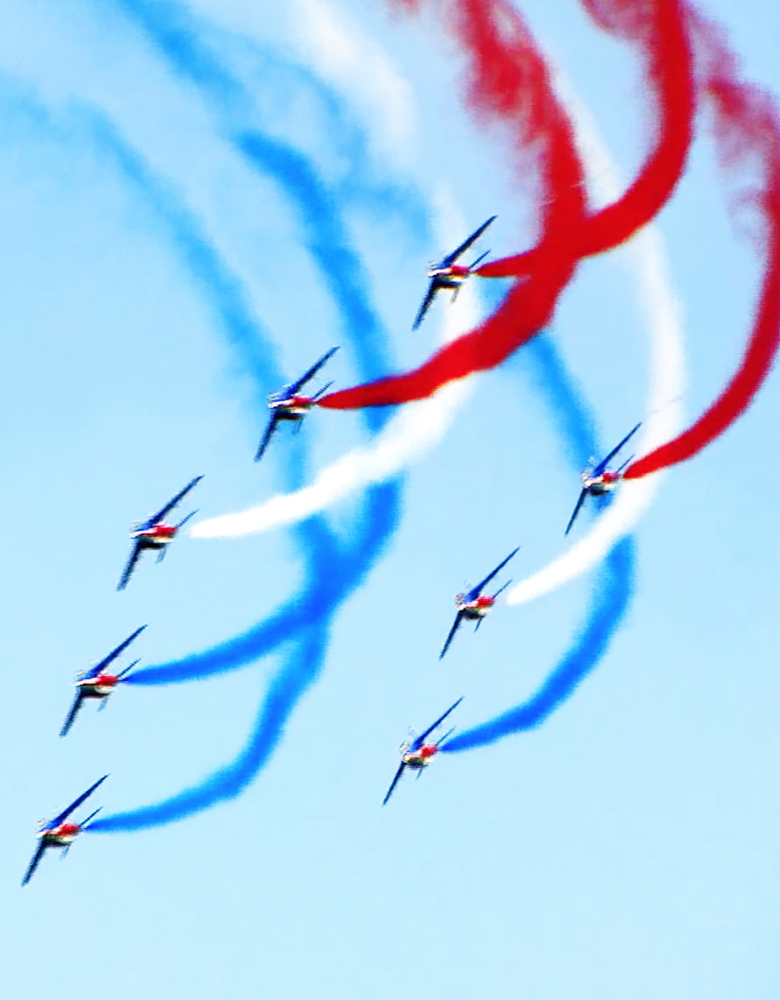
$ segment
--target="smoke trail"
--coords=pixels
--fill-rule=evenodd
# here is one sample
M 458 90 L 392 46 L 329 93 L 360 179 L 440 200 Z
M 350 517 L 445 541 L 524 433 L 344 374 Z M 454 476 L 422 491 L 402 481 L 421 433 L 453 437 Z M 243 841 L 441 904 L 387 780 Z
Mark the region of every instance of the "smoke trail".
M 551 239 L 564 240 L 564 233 L 584 211 L 581 167 L 574 151 L 569 123 L 556 101 L 542 60 L 515 13 L 501 9 L 517 23 L 517 34 L 507 42 L 491 19 L 477 15 L 467 40 L 474 66 L 471 100 L 487 110 L 500 99 L 501 112 L 511 118 L 516 129 L 515 140 L 520 150 L 526 142 L 543 143 L 546 151 L 542 173 L 550 197 L 545 199 L 545 223 Z M 201 523 L 192 529 L 194 537 L 225 537 L 260 531 L 310 515 L 361 485 L 390 474 L 443 434 L 443 418 L 449 418 L 463 391 L 448 386 L 446 394 L 438 394 L 428 407 L 395 422 L 372 450 L 358 449 L 322 473 L 312 486 L 293 494 L 281 495 L 254 509 Z M 528 322 L 534 330 L 541 324 L 526 315 L 520 319 L 514 304 L 524 287 L 517 285 L 492 320 L 493 329 L 502 324 L 507 336 L 514 336 L 519 323 Z M 546 272 L 536 278 L 538 287 L 552 284 L 558 287 L 557 277 Z M 489 62 L 494 57 L 505 75 L 495 80 Z M 565 197 L 551 197 L 559 187 L 567 193 Z
M 647 161 L 634 181 L 620 197 L 613 193 L 610 204 L 589 215 L 584 226 L 573 236 L 578 240 L 577 257 L 591 256 L 616 247 L 627 240 L 657 214 L 672 194 L 683 172 L 693 134 L 693 120 L 695 109 L 695 91 L 692 54 L 683 4 L 678 0 L 655 0 L 650 4 L 641 4 L 633 0 L 582 0 L 584 8 L 601 28 L 635 45 L 644 59 L 647 88 L 655 104 L 656 132 Z M 546 250 L 543 246 L 530 251 L 484 265 L 478 273 L 486 278 L 524 274 Z
M 559 293 L 572 275 L 576 259 L 568 251 L 572 232 L 584 217 L 585 206 L 581 175 L 568 120 L 557 102 L 544 60 L 516 10 L 506 2 L 468 6 L 465 2 L 453 24 L 469 61 L 468 105 L 484 120 L 498 119 L 512 127 L 515 147 L 528 174 L 529 168 L 538 174 L 544 191 L 540 222 L 543 229 L 543 241 L 560 249 L 560 255 L 550 255 L 525 282 L 516 281 L 497 313 L 475 330 L 436 352 L 428 362 L 415 371 L 334 393 L 320 400 L 320 405 L 337 409 L 390 404 L 425 398 L 445 384 L 477 370 L 492 368 L 548 323 Z
M 690 11 L 701 68 L 700 86 L 713 116 L 713 130 L 721 165 L 740 180 L 756 171 L 761 179 L 740 198 L 740 204 L 748 204 L 757 211 L 764 225 L 762 252 L 765 258 L 765 270 L 752 331 L 740 366 L 723 392 L 702 416 L 682 434 L 646 455 L 626 470 L 625 479 L 634 480 L 692 457 L 723 433 L 749 406 L 771 369 L 780 341 L 780 121 L 775 101 L 756 87 L 740 81 L 734 58 L 718 30 L 695 11 Z
M 262 504 L 239 512 L 208 519 L 194 525 L 189 534 L 196 538 L 216 538 L 237 537 L 299 522 L 321 511 L 365 486 L 386 480 L 420 458 L 441 440 L 457 412 L 471 394 L 472 380 L 468 379 L 445 387 L 431 398 L 411 405 L 395 416 L 375 438 L 371 445 L 354 449 L 318 473 L 311 484 L 296 491 L 278 494 Z M 451 337 L 472 325 L 475 312 L 473 289 L 466 288 L 445 315 L 445 324 Z
M 241 794 L 271 757 L 283 738 L 285 724 L 304 691 L 312 685 L 322 671 L 327 643 L 326 633 L 320 628 L 308 630 L 299 637 L 298 645 L 274 678 L 263 701 L 252 733 L 244 748 L 230 764 L 218 769 L 195 785 L 163 801 L 138 809 L 116 813 L 94 821 L 88 827 L 89 832 L 106 833 L 135 831 L 174 822 Z
M 581 252 L 602 250 L 624 240 L 650 219 L 671 194 L 683 169 L 692 131 L 693 93 L 690 78 L 690 50 L 679 0 L 657 0 L 652 5 L 626 6 L 628 0 L 606 0 L 588 6 L 606 27 L 634 40 L 647 55 L 649 85 L 657 90 L 660 116 L 659 137 L 636 182 L 619 202 L 597 214 L 591 230 L 583 218 L 581 182 L 571 160 L 571 138 L 565 118 L 552 95 L 544 63 L 513 7 L 504 0 L 459 0 L 455 5 L 455 28 L 471 59 L 469 103 L 482 119 L 493 115 L 510 118 L 518 131 L 518 145 L 534 140 L 538 168 L 546 171 L 555 195 L 536 254 L 529 261 L 523 256 L 505 267 L 501 261 L 479 269 L 480 276 L 526 276 L 526 282 L 514 288 L 501 308 L 480 327 L 440 350 L 416 370 L 326 395 L 318 405 L 340 410 L 401 403 L 427 397 L 443 385 L 475 371 L 496 367 L 549 322 L 562 289 L 570 281 Z M 665 61 L 667 44 L 672 62 Z
M 641 312 L 647 321 L 651 348 L 650 368 L 651 374 L 642 434 L 642 447 L 668 439 L 682 424 L 682 399 L 685 379 L 681 324 L 678 305 L 667 276 L 661 237 L 651 226 L 636 235 L 624 252 L 639 277 Z M 624 483 L 609 508 L 582 539 L 563 554 L 509 590 L 506 603 L 516 605 L 536 599 L 590 570 L 602 560 L 618 539 L 630 532 L 647 509 L 661 484 L 661 477 L 653 476 L 640 483 Z M 564 78 L 559 73 L 556 82 L 578 123 L 577 134 L 584 159 L 598 179 L 595 185 L 599 197 L 607 201 L 613 198 L 618 186 L 610 159 L 586 113 L 579 107 Z
M 133 672 L 123 682 L 146 686 L 184 682 L 209 677 L 237 669 L 266 655 L 310 626 L 313 620 L 330 618 L 346 598 L 363 580 L 395 529 L 400 514 L 399 489 L 395 482 L 371 488 L 365 499 L 366 509 L 361 527 L 360 520 L 354 528 L 353 554 L 338 550 L 313 519 L 298 526 L 303 542 L 313 554 L 313 568 L 303 589 L 277 611 L 254 627 L 240 635 L 208 649 L 165 664 L 151 666 Z
M 278 141 L 266 140 L 258 131 L 246 131 L 235 137 L 235 144 L 254 165 L 275 178 L 299 210 L 308 234 L 309 244 L 345 320 L 345 332 L 359 347 L 359 366 L 368 371 L 383 366 L 382 331 L 362 286 L 363 276 L 353 252 L 348 245 L 330 192 L 326 192 L 306 158 Z M 303 590 L 257 626 L 210 649 L 164 665 L 153 666 L 137 671 L 128 682 L 141 685 L 184 681 L 238 668 L 264 655 L 312 623 L 313 616 L 331 616 L 340 601 L 362 581 L 369 565 L 361 566 L 336 547 L 322 523 L 300 526 L 297 536 L 304 552 L 309 553 L 310 563 Z M 175 57 L 178 68 L 200 84 L 214 87 L 221 102 L 231 101 L 230 112 L 242 104 L 242 86 L 210 58 L 205 47 L 199 43 L 183 13 L 171 3 L 153 11 L 146 4 L 134 2 L 126 5 L 144 13 L 144 25 L 167 56 Z M 363 547 L 367 564 L 371 563 L 385 543 L 381 533 L 393 530 L 397 516 L 397 498 L 383 488 L 366 499 L 376 531 L 355 529 L 360 541 L 352 550 Z M 333 585 L 332 565 L 340 559 L 344 561 L 343 595 Z M 377 414 L 380 423 L 385 415 Z
M 266 634 L 276 629 L 272 645 L 295 637 L 297 645 L 273 681 L 256 730 L 242 757 L 231 767 L 212 775 L 204 784 L 157 806 L 147 807 L 116 821 L 124 830 L 178 819 L 239 791 L 268 758 L 279 738 L 283 724 L 300 696 L 317 677 L 322 664 L 331 618 L 345 597 L 360 583 L 396 526 L 399 514 L 399 484 L 392 481 L 368 492 L 348 545 L 338 546 L 322 519 L 312 519 L 296 530 L 311 563 L 307 586 L 285 607 L 298 615 L 287 615 L 289 631 L 282 635 L 279 627 L 285 612 L 272 616 Z M 179 206 L 174 206 L 169 192 L 163 191 L 144 163 L 121 143 L 114 131 L 104 124 L 99 137 L 112 140 L 112 148 L 126 175 L 164 207 L 165 220 L 172 224 L 178 238 L 182 237 L 182 223 L 191 221 Z M 263 653 L 256 644 L 250 649 L 259 629 L 212 650 L 212 662 L 233 658 L 227 669 Z M 205 242 L 191 239 L 191 227 L 184 226 L 184 243 L 190 260 L 196 260 L 202 278 L 203 264 L 211 277 L 215 258 Z M 364 351 L 361 368 L 373 361 L 371 351 Z M 106 817 L 102 824 L 104 830 L 112 829 L 113 817 Z M 360 333 L 348 322 L 352 335 Z M 238 332 L 244 332 L 244 325 L 239 323 Z M 135 677 L 134 682 L 144 683 L 144 679 Z M 200 668 L 207 657 L 200 656 Z M 293 184 L 292 197 L 298 196 Z
M 570 698 L 583 679 L 592 671 L 606 651 L 629 606 L 633 591 L 634 547 L 632 538 L 623 538 L 610 552 L 593 589 L 591 603 L 585 622 L 572 646 L 540 687 L 527 701 L 492 719 L 457 735 L 440 747 L 442 752 L 460 752 L 493 743 L 509 735 L 538 727 L 562 704 Z
M 632 269 L 638 273 L 642 315 L 647 318 L 651 349 L 651 376 L 642 437 L 643 449 L 665 440 L 681 426 L 684 367 L 681 325 L 677 301 L 669 286 L 660 236 L 651 227 L 636 236 L 625 252 Z M 458 383 L 438 392 L 429 400 L 406 407 L 377 439 L 373 449 L 357 449 L 320 473 L 311 485 L 295 492 L 277 495 L 258 507 L 201 522 L 191 530 L 198 537 L 232 537 L 295 522 L 342 498 L 349 490 L 395 471 L 406 453 L 395 445 L 395 439 L 385 440 L 397 423 L 407 418 L 413 430 L 421 408 L 438 404 L 444 392 L 450 392 L 465 383 Z M 508 604 L 520 604 L 537 598 L 583 574 L 602 561 L 618 539 L 631 531 L 653 500 L 661 484 L 661 477 L 654 477 L 641 484 L 625 485 L 610 503 L 593 501 L 592 507 L 611 508 L 575 546 L 514 587 L 507 596 Z M 555 73 L 555 86 L 571 116 L 576 120 L 576 141 L 589 172 L 597 178 L 590 193 L 601 203 L 614 204 L 619 187 L 611 160 L 590 119 L 560 72 Z M 576 447 L 578 472 L 591 455 L 598 454 L 591 425 L 587 439 Z M 567 411 L 563 409 L 551 411 L 554 422 Z M 568 420 L 569 432 L 578 420 Z

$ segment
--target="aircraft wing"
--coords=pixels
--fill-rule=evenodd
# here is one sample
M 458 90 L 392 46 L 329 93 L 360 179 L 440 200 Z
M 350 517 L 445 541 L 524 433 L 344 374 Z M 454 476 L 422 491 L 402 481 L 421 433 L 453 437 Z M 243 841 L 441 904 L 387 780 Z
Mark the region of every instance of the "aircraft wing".
M 60 732 L 60 737 L 66 736 L 70 729 L 82 704 L 83 696 L 81 689 L 79 689 L 76 694 L 74 700 Z
M 143 550 L 143 545 L 138 539 L 135 544 L 116 590 L 122 591 L 125 588 L 132 574 L 136 564 Z
M 463 617 L 461 612 L 458 612 L 454 622 L 448 635 L 439 657 L 440 661 L 444 657 L 458 629 Z
M 90 669 L 84 676 L 88 678 L 95 677 L 124 651 L 147 626 L 145 625 L 140 627 L 95 666 Z
M 173 509 L 194 487 L 204 476 L 201 475 L 196 477 L 178 493 L 162 508 L 145 522 L 145 527 L 152 527 L 161 521 L 169 511 Z
M 46 846 L 42 839 L 38 843 L 36 850 L 27 869 L 21 884 L 24 886 L 30 881 L 46 849 Z
M 263 437 L 260 443 L 254 459 L 255 462 L 260 461 L 264 454 L 278 425 L 279 419 L 278 413 L 275 410 L 271 415 Z
M 622 448 L 641 426 L 641 421 L 629 433 L 593 470 L 591 475 L 596 476 L 601 475 L 605 470 L 609 462 Z
M 419 309 L 411 330 L 416 330 L 420 325 L 423 319 L 434 299 L 439 287 L 435 276 L 430 282 L 428 290 L 424 299 Z
M 92 785 L 87 791 L 83 793 L 64 810 L 54 818 L 51 821 L 49 825 L 55 827 L 62 823 L 73 811 L 87 799 L 109 775 L 105 775 Z
M 396 786 L 400 779 L 406 766 L 406 764 L 402 761 L 394 777 L 390 787 L 382 803 L 383 807 L 387 803 L 394 791 Z
M 339 348 L 335 346 L 327 352 L 309 369 L 295 382 L 286 387 L 287 394 L 293 395 L 299 391 L 327 362 Z
M 471 589 L 465 598 L 468 601 L 475 600 L 481 593 L 484 588 L 513 557 L 519 550 L 519 546 L 508 556 L 489 574 L 477 585 Z
M 411 750 L 417 750 L 422 746 L 427 736 L 440 725 L 459 704 L 464 699 L 461 697 L 438 719 L 421 734 L 415 738 L 411 746 Z
M 439 266 L 443 267 L 447 267 L 453 264 L 483 233 L 492 223 L 497 216 L 493 215 L 484 223 L 462 243 L 459 247 L 446 257 L 444 258 Z
M 583 488 L 580 493 L 579 497 L 564 534 L 567 535 L 572 527 L 581 508 L 588 493 L 587 488 Z

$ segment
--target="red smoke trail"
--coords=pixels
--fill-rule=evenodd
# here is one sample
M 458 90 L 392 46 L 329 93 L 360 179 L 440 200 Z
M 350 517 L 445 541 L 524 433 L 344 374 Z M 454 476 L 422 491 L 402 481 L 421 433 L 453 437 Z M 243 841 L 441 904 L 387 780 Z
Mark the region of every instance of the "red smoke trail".
M 626 479 L 635 479 L 690 458 L 726 430 L 747 408 L 769 372 L 778 348 L 780 333 L 780 120 L 776 106 L 769 96 L 754 86 L 739 81 L 735 61 L 719 30 L 692 11 L 689 18 L 695 34 L 700 91 L 714 115 L 713 129 L 721 165 L 729 170 L 751 173 L 758 167 L 759 180 L 749 190 L 748 197 L 739 200 L 757 209 L 764 224 L 761 250 L 765 258 L 765 269 L 751 336 L 739 368 L 721 395 L 693 425 L 679 436 L 631 465 L 624 474 Z
M 670 197 L 683 172 L 692 137 L 695 100 L 691 46 L 681 0 L 659 0 L 655 3 L 632 0 L 582 0 L 585 8 L 596 23 L 605 30 L 639 47 L 646 59 L 645 75 L 656 104 L 654 109 L 656 121 L 654 145 L 644 166 L 634 182 L 618 201 L 591 215 L 579 235 L 575 252 L 579 258 L 600 253 L 620 245 L 654 217 Z M 541 246 L 523 254 L 486 264 L 476 272 L 484 277 L 502 277 L 525 274 L 545 248 Z
M 577 260 L 571 249 L 572 234 L 585 219 L 585 197 L 582 168 L 576 152 L 571 125 L 555 97 L 546 65 L 515 8 L 506 0 L 455 0 L 449 22 L 469 57 L 467 104 L 482 120 L 492 118 L 510 124 L 518 153 L 527 161 L 530 155 L 540 175 L 543 244 L 551 250 L 523 283 L 517 281 L 498 311 L 479 327 L 436 352 L 430 360 L 415 371 L 331 394 L 319 401 L 321 406 L 343 409 L 398 403 L 427 397 L 445 383 L 482 369 L 494 367 L 549 322 L 557 297 L 572 275 Z M 397 0 L 410 8 L 415 4 L 409 0 Z
M 648 85 L 657 96 L 657 135 L 651 152 L 636 180 L 616 204 L 586 216 L 582 176 L 574 151 L 570 125 L 553 95 L 545 63 L 514 8 L 504 0 L 454 0 L 455 29 L 470 58 L 469 106 L 481 117 L 490 115 L 508 120 L 515 128 L 518 149 L 535 156 L 551 194 L 538 247 L 529 253 L 487 265 L 478 272 L 484 276 L 524 276 L 527 280 L 514 286 L 501 308 L 479 327 L 436 352 L 424 365 L 410 372 L 330 394 L 319 405 L 339 410 L 406 402 L 427 397 L 449 381 L 496 366 L 549 322 L 559 295 L 572 276 L 579 257 L 619 244 L 653 217 L 670 195 L 682 171 L 692 132 L 693 92 L 690 49 L 680 0 L 582 0 L 599 25 L 637 44 L 646 53 Z M 419 7 L 418 0 L 395 0 L 408 8 Z

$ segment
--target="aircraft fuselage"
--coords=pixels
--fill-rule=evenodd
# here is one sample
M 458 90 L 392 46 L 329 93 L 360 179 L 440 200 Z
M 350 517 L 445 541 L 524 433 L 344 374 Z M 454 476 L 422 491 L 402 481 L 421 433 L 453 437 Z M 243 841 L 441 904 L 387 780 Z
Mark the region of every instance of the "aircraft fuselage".
M 283 420 L 296 421 L 302 419 L 314 405 L 314 401 L 311 397 L 303 396 L 294 396 L 274 401 L 269 401 L 268 405 L 270 409 L 274 410 L 278 419 Z
M 47 847 L 51 846 L 56 847 L 68 847 L 75 839 L 80 832 L 80 828 L 77 824 L 65 822 L 56 827 L 42 830 L 38 835 L 43 841 Z
M 428 277 L 434 279 L 439 287 L 454 289 L 458 289 L 471 274 L 470 268 L 460 265 L 453 265 L 446 267 L 428 269 Z
M 612 472 L 605 472 L 600 475 L 593 477 L 584 472 L 582 476 L 583 487 L 592 495 L 601 496 L 613 491 L 616 487 L 621 477 L 618 473 Z
M 479 619 L 483 618 L 490 613 L 494 603 L 494 598 L 487 595 L 482 595 L 469 602 L 458 600 L 458 612 L 464 617 L 468 619 Z
M 82 696 L 88 698 L 105 698 L 113 691 L 118 681 L 118 677 L 110 674 L 102 673 L 94 677 L 84 678 L 76 682 L 76 686 L 80 689 Z
M 137 528 L 131 529 L 130 536 L 134 539 L 139 541 L 144 548 L 159 549 L 170 543 L 176 534 L 177 528 L 171 525 L 160 524 L 147 528 Z
M 402 748 L 402 759 L 404 764 L 412 768 L 418 769 L 428 765 L 438 750 L 438 746 L 434 744 L 425 745 L 414 751 Z M 405 743 L 404 747 L 409 747 Z

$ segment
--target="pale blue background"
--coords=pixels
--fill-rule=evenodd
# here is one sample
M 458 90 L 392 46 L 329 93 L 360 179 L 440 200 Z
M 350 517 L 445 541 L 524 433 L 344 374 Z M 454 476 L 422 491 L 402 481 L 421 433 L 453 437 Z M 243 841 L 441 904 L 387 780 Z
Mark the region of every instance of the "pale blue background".
M 173 997 L 463 998 L 771 998 L 777 995 L 778 840 L 777 775 L 777 437 L 780 397 L 774 375 L 747 416 L 704 454 L 674 471 L 639 530 L 636 601 L 602 666 L 542 729 L 484 750 L 440 759 L 419 784 L 406 780 L 387 809 L 379 808 L 408 726 L 422 727 L 462 694 L 461 727 L 502 710 L 530 693 L 568 646 L 599 573 L 526 608 L 497 610 L 476 638 L 464 629 L 442 665 L 435 659 L 453 614 L 452 594 L 521 543 L 515 579 L 557 554 L 578 485 L 527 358 L 486 377 L 440 447 L 406 478 L 402 524 L 366 584 L 338 614 L 322 678 L 303 699 L 271 764 L 241 798 L 177 824 L 129 835 L 83 837 L 61 866 L 52 851 L 26 890 L 19 889 L 38 817 L 53 814 L 106 770 L 112 773 L 98 797 L 110 811 L 149 803 L 192 784 L 240 752 L 276 658 L 207 682 L 160 688 L 122 688 L 100 716 L 88 705 L 66 741 L 57 740 L 75 671 L 148 621 L 136 653 L 155 664 L 229 638 L 262 618 L 298 586 L 303 564 L 286 531 L 232 542 L 179 540 L 161 567 L 143 562 L 125 595 L 113 592 L 129 547 L 125 528 L 202 472 L 196 500 L 204 516 L 247 506 L 284 484 L 283 436 L 260 467 L 250 462 L 264 423 L 263 392 L 229 342 L 205 283 L 166 220 L 106 147 L 108 135 L 137 149 L 224 255 L 269 335 L 278 369 L 291 378 L 342 336 L 333 302 L 306 249 L 299 218 L 278 186 L 252 175 L 227 142 L 233 130 L 251 125 L 297 144 L 333 183 L 349 177 L 348 145 L 300 77 L 281 68 L 293 55 L 274 4 L 245 4 L 255 35 L 228 33 L 217 2 L 199 2 L 199 34 L 253 96 L 245 105 L 208 76 L 204 88 L 178 75 L 126 5 L 75 0 L 3 2 L 0 53 L 0 266 L 4 545 L 0 655 L 6 680 L 0 727 L 3 822 L 0 985 L 13 1000 Z M 461 113 L 456 53 L 433 22 L 386 18 L 381 4 L 351 3 L 350 14 L 410 78 L 419 107 L 418 136 L 401 158 L 409 170 L 379 159 L 371 183 L 399 186 L 398 212 L 358 199 L 346 216 L 397 365 L 419 362 L 431 350 L 443 303 L 416 335 L 409 332 L 428 259 L 439 253 L 425 199 L 439 178 L 450 185 L 470 226 L 498 211 L 489 245 L 499 255 L 528 243 L 527 206 L 505 153 Z M 732 235 L 709 141 L 700 140 L 678 193 L 659 219 L 686 319 L 691 415 L 707 405 L 733 370 L 744 342 L 758 274 L 754 252 Z M 647 342 L 622 265 L 606 258 L 585 265 L 561 304 L 553 335 L 595 415 L 601 441 L 617 440 L 642 412 Z M 591 29 L 571 0 L 533 1 L 527 15 L 592 111 L 626 176 L 642 158 L 641 90 L 633 56 Z M 773 4 L 719 2 L 707 8 L 726 23 L 751 77 L 780 94 L 780 10 Z M 362 439 L 358 417 L 321 411 L 306 422 L 295 453 L 313 470 Z M 354 354 L 345 346 L 330 367 L 342 385 L 355 378 Z M 336 509 L 333 522 L 348 535 L 355 503 Z M 364 126 L 350 101 L 342 121 L 359 132 Z

